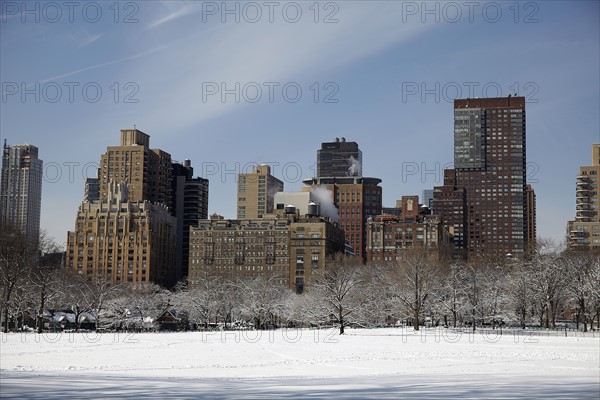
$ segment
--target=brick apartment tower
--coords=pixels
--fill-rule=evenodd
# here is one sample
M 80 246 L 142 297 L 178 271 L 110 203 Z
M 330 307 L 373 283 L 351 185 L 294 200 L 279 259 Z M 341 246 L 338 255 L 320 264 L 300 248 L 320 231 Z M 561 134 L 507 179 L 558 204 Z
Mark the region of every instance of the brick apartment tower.
M 38 147 L 29 144 L 8 146 L 5 141 L 3 148 L 1 177 L 0 184 L 0 217 L 2 221 L 12 224 L 22 232 L 30 243 L 34 245 L 38 243 L 40 231 L 41 203 L 43 162 L 38 157 Z
M 362 154 L 356 142 L 347 142 L 345 138 L 337 138 L 332 142 L 321 143 L 321 148 L 317 153 L 317 177 L 303 181 L 305 185 L 309 186 L 310 190 L 322 187 L 331 191 L 334 204 L 337 208 L 339 225 L 343 230 L 347 241 L 352 247 L 357 256 L 366 261 L 367 229 L 367 220 L 381 213 L 382 207 L 382 195 L 381 178 L 362 177 Z
M 512 255 L 520 257 L 528 248 L 529 226 L 531 218 L 528 214 L 526 186 L 526 130 L 525 97 L 509 97 L 504 98 L 458 99 L 454 101 L 454 150 L 455 188 L 454 201 L 458 202 L 461 190 L 465 190 L 466 202 L 464 211 L 465 217 L 460 217 L 460 212 L 451 214 L 447 212 L 442 213 L 445 221 L 458 237 L 469 256 L 483 255 L 500 256 Z M 434 195 L 434 210 L 441 213 L 438 204 L 444 191 L 438 187 Z M 466 219 L 466 226 L 460 227 L 460 221 Z

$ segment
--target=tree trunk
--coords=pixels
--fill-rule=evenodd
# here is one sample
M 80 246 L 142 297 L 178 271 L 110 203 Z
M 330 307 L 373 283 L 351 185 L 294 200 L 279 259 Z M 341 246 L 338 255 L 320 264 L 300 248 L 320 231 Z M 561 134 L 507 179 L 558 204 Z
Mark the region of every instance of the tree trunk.
M 584 327 L 583 331 L 586 332 L 587 332 L 587 322 L 585 306 L 585 300 L 582 296 L 580 299 L 580 310 L 583 317 L 583 321 Z
M 43 331 L 43 314 L 45 306 L 45 287 L 41 290 L 40 297 L 40 306 L 38 311 L 38 315 L 36 317 L 36 329 L 38 334 L 41 334 Z
M 4 333 L 8 333 L 9 326 L 8 317 L 9 313 L 8 312 L 8 307 L 5 307 L 4 314 L 4 323 L 5 321 L 4 328 Z
M 80 308 L 77 306 L 74 311 L 75 311 L 75 330 L 77 333 L 80 327 L 80 314 L 81 316 Z
M 419 317 L 419 311 L 417 307 L 415 307 L 414 314 L 414 318 L 413 316 L 414 322 L 414 330 L 418 331 L 419 329 L 420 324 Z

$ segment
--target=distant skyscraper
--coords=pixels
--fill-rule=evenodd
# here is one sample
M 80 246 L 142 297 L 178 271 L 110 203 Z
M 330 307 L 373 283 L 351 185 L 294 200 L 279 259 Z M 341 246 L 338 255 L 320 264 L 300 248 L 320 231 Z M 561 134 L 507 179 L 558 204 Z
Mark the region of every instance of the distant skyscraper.
M 381 213 L 382 207 L 382 189 L 379 185 L 382 179 L 362 176 L 362 153 L 357 142 L 347 142 L 345 137 L 336 138 L 334 142 L 321 143 L 321 148 L 317 152 L 317 176 L 303 181 L 314 190 L 320 188 L 325 188 L 331 192 L 333 203 L 337 208 L 340 227 L 344 230 L 346 239 L 359 257 L 366 261 L 366 234 L 367 220 Z
M 577 177 L 576 186 L 576 219 L 568 222 L 568 243 L 570 248 L 575 249 L 600 249 L 600 197 L 598 188 L 600 183 L 600 144 L 592 144 L 592 162 L 591 166 L 581 166 Z
M 176 276 L 178 280 L 188 276 L 189 266 L 189 251 L 190 227 L 198 224 L 199 220 L 203 220 L 208 218 L 208 204 L 209 184 L 209 180 L 199 177 L 193 178 L 193 168 L 190 160 L 186 160 L 182 163 L 172 163 L 172 199 L 171 212 L 173 216 L 177 218 L 177 233 L 178 239 Z
M 283 191 L 284 185 L 282 181 L 271 175 L 271 168 L 267 165 L 261 165 L 254 168 L 251 173 L 239 173 L 238 179 L 237 219 L 249 219 L 262 218 L 264 214 L 274 213 L 274 199 L 275 193 Z
M 25 234 L 28 239 L 36 243 L 39 238 L 40 228 L 41 206 L 43 161 L 38 158 L 38 147 L 31 145 L 18 145 L 8 146 L 5 141 L 3 149 L 2 164 L 2 171 L 0 185 L 0 217 L 6 222 L 13 224 Z
M 149 135 L 135 129 L 121 130 L 120 146 L 109 146 L 101 158 L 98 185 L 92 180 L 86 182 L 87 201 L 82 202 L 78 210 L 74 231 L 68 232 L 67 249 L 67 266 L 87 278 L 107 280 L 112 283 L 128 282 L 142 286 L 153 283 L 169 286 L 174 285 L 177 279 L 177 247 L 181 239 L 177 234 L 177 219 L 171 215 L 172 183 L 171 156 L 166 152 L 149 148 Z M 99 200 L 95 201 L 94 186 L 99 186 Z
M 138 129 L 123 129 L 120 133 L 120 146 L 109 146 L 106 153 L 101 156 L 100 170 L 98 178 L 100 179 L 100 196 L 103 201 L 107 199 L 109 185 L 111 180 L 120 183 L 127 183 L 129 190 L 129 200 L 133 202 L 146 200 L 155 203 L 166 204 L 168 207 L 171 203 L 171 155 L 159 149 L 149 149 L 150 136 Z
M 459 238 L 469 255 L 489 255 L 504 256 L 508 254 L 517 255 L 522 254 L 528 247 L 528 215 L 526 193 L 526 134 L 525 97 L 509 97 L 504 98 L 460 99 L 454 101 L 454 153 L 455 181 L 449 186 L 435 188 L 433 207 L 436 213 L 442 214 L 445 223 L 453 224 L 455 240 Z M 462 211 L 465 215 L 466 225 L 461 228 L 461 210 L 457 209 L 463 189 L 466 195 L 466 204 Z M 447 208 L 444 213 L 438 207 L 438 199 L 446 201 Z
M 356 142 L 347 142 L 343 136 L 342 139 L 338 138 L 333 142 L 322 143 L 321 148 L 317 153 L 317 177 L 347 177 L 362 176 L 362 153 Z

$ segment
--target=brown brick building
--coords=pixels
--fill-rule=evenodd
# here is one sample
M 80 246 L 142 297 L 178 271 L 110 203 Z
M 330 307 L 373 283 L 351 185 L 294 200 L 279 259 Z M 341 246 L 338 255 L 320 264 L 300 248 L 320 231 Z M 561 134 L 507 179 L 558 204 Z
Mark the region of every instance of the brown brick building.
M 455 169 L 449 169 L 444 171 L 444 185 L 440 186 L 434 187 L 433 209 L 435 214 L 442 216 L 443 222 L 452 238 L 455 250 L 458 255 L 463 254 L 468 245 L 468 235 L 464 235 L 467 225 L 466 201 L 467 201 L 465 188 L 457 186 L 456 173 Z
M 205 273 L 232 279 L 265 275 L 278 278 L 280 284 L 301 293 L 310 279 L 312 272 L 325 267 L 325 261 L 328 256 L 344 250 L 344 236 L 342 230 L 334 223 L 323 217 L 317 216 L 301 216 L 294 210 L 287 209 L 281 216 L 269 215 L 256 219 L 228 220 L 216 215 L 211 216 L 210 220 L 200 221 L 198 225 L 191 228 L 190 259 L 190 270 L 189 283 L 192 288 Z
M 434 191 L 434 210 L 440 213 L 450 228 L 454 227 L 454 235 L 462 235 L 462 244 L 469 255 L 522 255 L 528 248 L 528 239 L 531 234 L 528 225 L 532 219 L 529 213 L 526 195 L 526 132 L 525 97 L 508 97 L 504 98 L 460 99 L 454 100 L 454 141 L 455 197 L 460 197 L 460 191 L 464 189 L 466 198 L 465 210 L 466 222 L 461 231 L 460 222 L 464 220 L 452 205 L 453 212 L 449 215 L 449 208 L 445 210 L 436 207 L 444 196 L 449 196 L 450 187 Z
M 318 188 L 325 188 L 332 192 L 334 204 L 337 208 L 339 225 L 344 232 L 346 239 L 353 248 L 357 256 L 366 261 L 366 248 L 367 240 L 366 232 L 367 220 L 371 217 L 381 214 L 382 206 L 382 187 L 378 186 L 382 179 L 366 177 L 321 177 L 304 180 L 305 184 L 309 186 L 308 190 L 314 190 Z
M 448 253 L 451 247 L 452 239 L 440 216 L 429 214 L 429 209 L 419 207 L 418 196 L 404 196 L 400 202 L 401 206 L 400 215 L 379 215 L 369 219 L 367 225 L 367 245 L 366 250 L 367 262 L 386 262 L 399 260 L 405 251 L 420 248 L 432 250 L 442 257 Z

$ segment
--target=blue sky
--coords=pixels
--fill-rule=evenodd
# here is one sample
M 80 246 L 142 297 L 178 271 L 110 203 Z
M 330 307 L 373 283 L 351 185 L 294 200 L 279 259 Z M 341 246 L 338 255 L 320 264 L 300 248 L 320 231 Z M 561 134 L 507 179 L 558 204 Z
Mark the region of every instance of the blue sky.
M 119 144 L 119 129 L 134 126 L 151 135 L 151 147 L 168 151 L 176 161 L 190 158 L 197 174 L 210 179 L 209 212 L 235 217 L 236 175 L 259 163 L 269 163 L 288 191 L 300 189 L 302 179 L 312 177 L 319 143 L 341 137 L 358 142 L 363 154 L 363 175 L 382 178 L 384 205 L 394 205 L 396 199 L 441 184 L 443 167 L 453 161 L 453 97 L 494 97 L 517 92 L 527 98 L 527 151 L 529 175 L 537 194 L 538 235 L 562 241 L 567 221 L 575 216 L 575 179 L 579 166 L 591 162 L 591 144 L 600 142 L 600 14 L 598 1 L 476 2 L 339 1 L 251 2 L 134 1 L 130 2 L 22 2 L 2 1 L 0 13 L 0 79 L 2 83 L 0 106 L 0 136 L 10 144 L 30 143 L 38 146 L 45 165 L 41 225 L 61 244 L 74 224 L 77 208 L 83 197 L 83 176 L 90 176 L 107 146 Z

